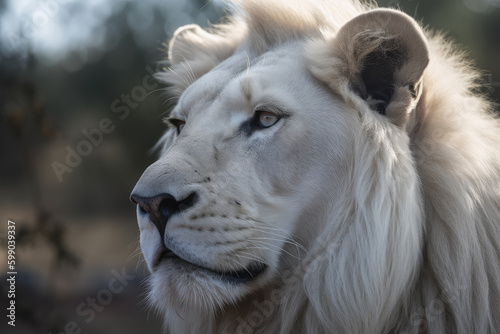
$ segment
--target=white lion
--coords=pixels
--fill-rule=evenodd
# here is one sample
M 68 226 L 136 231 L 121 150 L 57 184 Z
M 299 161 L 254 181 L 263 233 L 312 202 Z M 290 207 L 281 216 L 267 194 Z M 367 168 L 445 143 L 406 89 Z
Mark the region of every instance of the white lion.
M 500 333 L 500 122 L 493 116 L 491 103 L 473 93 L 477 76 L 443 38 L 422 30 L 413 19 L 396 10 L 367 8 L 353 0 L 321 1 L 285 1 L 241 0 L 233 18 L 208 32 L 193 24 L 177 30 L 169 46 L 169 68 L 157 75 L 179 98 L 169 118 L 170 128 L 160 141 L 161 157 L 143 173 L 131 196 L 138 206 L 141 248 L 150 271 L 150 301 L 162 313 L 169 333 Z

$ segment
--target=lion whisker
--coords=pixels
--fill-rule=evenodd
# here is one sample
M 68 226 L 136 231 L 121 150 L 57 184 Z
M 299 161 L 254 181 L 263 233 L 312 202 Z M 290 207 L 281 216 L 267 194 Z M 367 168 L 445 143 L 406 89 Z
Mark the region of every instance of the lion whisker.
M 257 241 L 249 240 L 249 242 L 256 246 L 261 246 L 260 248 L 258 247 L 254 247 L 258 249 L 263 249 L 263 248 L 276 253 L 281 257 L 284 255 L 280 253 L 283 252 L 287 254 L 296 259 L 300 260 L 300 257 L 297 256 L 292 254 L 284 249 L 278 247 L 272 244 L 261 242 Z M 268 247 L 274 247 L 278 249 L 278 250 L 270 248 Z M 250 248 L 252 247 L 248 247 L 246 248 Z
M 285 233 L 290 239 L 294 240 L 296 239 L 302 243 L 298 243 L 300 244 L 305 243 L 305 242 L 301 237 L 292 235 L 286 230 L 282 228 L 274 226 L 267 222 L 263 221 L 256 221 L 267 225 L 268 226 L 259 226 L 259 228 L 266 228 L 280 232 Z
M 238 257 L 239 258 L 243 258 L 260 262 L 265 262 L 262 258 L 254 254 L 246 252 L 241 251 L 237 252 L 236 251 L 232 251 L 234 255 Z M 241 255 L 244 254 L 246 255 Z M 240 262 L 239 264 L 241 264 Z
M 185 56 L 182 55 L 183 59 L 184 57 L 184 62 L 179 63 L 184 67 L 184 68 L 187 72 L 188 76 L 188 81 L 189 85 L 190 85 L 196 81 L 196 77 L 193 71 L 191 66 L 187 60 Z M 186 66 L 186 65 L 189 67 L 188 69 Z
M 307 249 L 302 245 L 291 237 L 284 237 L 281 235 L 277 233 L 273 233 L 268 231 L 262 230 L 261 231 L 261 227 L 255 227 L 255 229 L 261 232 L 265 233 L 275 236 L 284 238 L 278 240 L 282 240 L 285 242 L 295 246 L 305 252 Z
M 256 222 L 259 223 L 266 225 L 267 226 L 258 226 L 260 228 L 265 228 L 273 230 L 276 230 L 277 232 L 281 232 L 285 234 L 291 239 L 295 240 L 296 239 L 303 243 L 305 243 L 305 242 L 301 237 L 297 236 L 293 236 L 286 230 L 282 228 L 274 226 L 271 223 L 264 221 L 252 218 L 248 219 Z M 258 227 L 257 226 L 253 226 L 256 227 Z
M 187 89 L 188 85 L 189 87 L 189 82 L 185 80 L 187 79 L 183 77 L 172 69 L 173 68 L 168 67 L 168 70 L 179 77 L 182 82 L 177 82 L 180 84 L 181 84 L 184 89 Z
M 248 259 L 253 260 L 254 260 L 258 261 L 263 263 L 267 262 L 260 257 L 254 254 L 242 251 L 239 252 L 242 253 L 249 256 L 250 257 L 243 256 L 240 254 L 236 254 L 236 256 L 241 256 Z M 276 272 L 281 278 L 283 278 L 281 274 L 278 269 L 273 267 L 272 270 Z
M 297 253 L 300 254 L 299 250 L 298 252 L 298 247 L 296 243 L 289 241 L 286 239 L 273 238 L 259 237 L 252 237 L 252 240 L 261 240 L 276 241 L 285 243 L 293 246 L 297 249 Z M 276 247 L 278 247 L 277 245 Z

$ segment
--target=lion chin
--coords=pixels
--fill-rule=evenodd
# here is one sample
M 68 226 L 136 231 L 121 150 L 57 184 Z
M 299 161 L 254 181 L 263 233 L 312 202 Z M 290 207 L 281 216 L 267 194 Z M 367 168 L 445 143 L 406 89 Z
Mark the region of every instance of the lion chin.
M 323 1 L 281 1 L 241 0 L 233 17 L 207 31 L 193 24 L 178 29 L 169 43 L 168 68 L 156 76 L 178 100 L 166 121 L 169 127 L 157 145 L 160 158 L 145 170 L 130 196 L 137 209 L 141 248 L 149 271 L 149 302 L 163 316 L 167 333 L 500 333 L 500 121 L 493 116 L 491 103 L 474 93 L 476 74 L 440 36 L 425 31 L 410 17 L 397 10 L 369 8 L 353 0 Z

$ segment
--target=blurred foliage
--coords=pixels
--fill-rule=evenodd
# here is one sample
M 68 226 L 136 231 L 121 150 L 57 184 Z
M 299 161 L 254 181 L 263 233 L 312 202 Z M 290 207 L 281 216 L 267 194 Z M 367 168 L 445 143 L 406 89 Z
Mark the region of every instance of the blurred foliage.
M 35 224 L 21 224 L 17 232 L 17 245 L 21 246 L 26 243 L 34 243 L 34 238 L 41 238 L 53 248 L 55 262 L 53 267 L 55 270 L 66 264 L 76 267 L 80 260 L 66 246 L 64 242 L 65 229 L 67 225 L 52 218 L 50 213 L 46 210 L 42 198 L 42 190 L 35 170 L 36 166 L 32 160 L 32 150 L 39 141 L 50 141 L 55 138 L 56 133 L 49 118 L 45 115 L 43 103 L 37 99 L 36 88 L 31 82 L 25 82 L 19 87 L 11 86 L 12 93 L 16 95 L 20 108 L 14 109 L 6 115 L 5 123 L 14 137 L 18 140 L 18 144 L 23 160 L 21 171 L 24 178 L 27 182 L 31 197 L 31 203 L 35 210 Z

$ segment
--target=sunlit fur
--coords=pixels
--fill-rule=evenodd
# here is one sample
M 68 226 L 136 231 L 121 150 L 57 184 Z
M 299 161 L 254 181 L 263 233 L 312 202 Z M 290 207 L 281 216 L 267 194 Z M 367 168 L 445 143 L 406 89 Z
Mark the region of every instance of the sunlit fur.
M 196 84 L 217 67 L 235 63 L 234 77 L 246 75 L 281 49 L 283 62 L 289 57 L 292 65 L 303 63 L 306 70 L 290 67 L 282 82 L 293 82 L 299 91 L 312 92 L 296 100 L 301 112 L 308 113 L 301 124 L 293 123 L 296 131 L 272 140 L 295 155 L 295 160 L 259 158 L 259 163 L 270 165 L 263 175 L 254 173 L 254 162 L 244 159 L 234 162 L 240 169 L 233 174 L 218 167 L 212 160 L 203 160 L 204 168 L 214 174 L 219 183 L 214 194 L 224 198 L 235 192 L 242 203 L 251 202 L 256 216 L 263 214 L 252 194 L 262 193 L 263 202 L 274 200 L 271 194 L 280 194 L 269 214 L 285 219 L 284 210 L 293 211 L 294 218 L 280 226 L 279 235 L 294 242 L 280 244 L 282 251 L 278 258 L 266 247 L 263 253 L 248 252 L 271 261 L 273 272 L 251 286 L 239 287 L 204 278 L 178 280 L 163 266 L 153 272 L 150 282 L 150 302 L 164 315 L 166 331 L 173 333 L 500 333 L 500 122 L 492 115 L 492 104 L 476 93 L 478 75 L 444 38 L 429 31 L 421 32 L 428 47 L 429 62 L 423 73 L 417 97 L 411 97 L 404 85 L 395 87 L 395 98 L 384 116 L 380 115 L 350 89 L 350 72 L 359 70 L 362 49 L 343 47 L 337 34 L 348 21 L 372 9 L 353 0 L 285 1 L 241 0 L 233 18 L 207 32 L 196 26 L 181 28 L 170 42 L 168 67 L 156 77 L 171 87 L 169 92 L 186 101 L 185 93 L 204 88 L 209 96 L 210 84 Z M 161 158 L 143 177 L 136 188 L 146 193 L 150 187 L 162 192 L 161 167 L 171 168 L 172 160 L 182 160 L 182 152 L 203 155 L 206 150 L 190 149 L 198 135 L 205 142 L 216 138 L 203 133 L 209 127 L 191 126 L 187 123 L 185 135 L 177 137 L 171 128 L 160 141 Z M 141 221 L 141 245 L 146 255 L 152 253 L 154 227 Z M 262 178 L 284 182 L 283 173 L 295 185 L 297 175 L 305 181 L 299 186 L 290 184 L 291 193 L 277 189 L 275 184 L 253 181 Z M 382 38 L 405 38 L 407 29 L 402 27 L 401 35 L 387 36 L 368 29 L 355 35 L 371 43 Z M 219 119 L 210 124 L 215 127 L 227 120 Z M 311 164 L 327 168 L 307 169 Z M 315 122 L 314 132 L 306 127 Z M 415 76 L 410 70 L 402 75 Z

